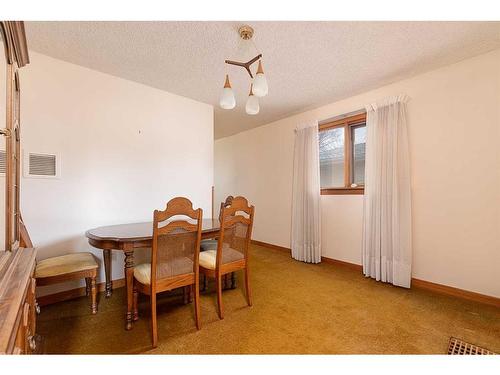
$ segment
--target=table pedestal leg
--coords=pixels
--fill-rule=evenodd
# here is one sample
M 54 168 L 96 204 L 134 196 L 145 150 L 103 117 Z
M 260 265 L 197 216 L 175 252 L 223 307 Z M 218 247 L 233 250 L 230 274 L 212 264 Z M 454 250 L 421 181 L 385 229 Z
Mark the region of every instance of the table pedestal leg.
M 105 297 L 107 298 L 111 297 L 112 293 L 112 289 L 111 272 L 112 272 L 111 265 L 111 250 L 107 249 L 103 251 L 104 262 L 105 274 Z
M 133 285 L 134 263 L 134 256 L 133 250 L 125 251 L 125 277 L 126 281 L 127 299 L 126 327 L 126 330 L 132 330 L 133 310 Z

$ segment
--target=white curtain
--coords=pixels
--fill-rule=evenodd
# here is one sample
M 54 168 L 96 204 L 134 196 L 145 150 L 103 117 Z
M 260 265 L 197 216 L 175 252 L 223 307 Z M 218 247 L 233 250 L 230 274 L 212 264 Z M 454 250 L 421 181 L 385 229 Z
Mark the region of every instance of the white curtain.
M 318 121 L 311 123 L 296 129 L 295 138 L 292 201 L 292 236 L 291 241 L 292 257 L 297 260 L 312 263 L 318 263 L 321 261 L 320 212 L 320 187 Z
M 363 270 L 364 274 L 377 280 L 408 288 L 410 287 L 411 277 L 412 252 L 410 168 L 407 123 L 406 118 L 406 103 L 408 99 L 404 94 L 400 96 L 389 98 L 382 102 L 367 105 L 367 125 L 364 208 L 363 239 Z

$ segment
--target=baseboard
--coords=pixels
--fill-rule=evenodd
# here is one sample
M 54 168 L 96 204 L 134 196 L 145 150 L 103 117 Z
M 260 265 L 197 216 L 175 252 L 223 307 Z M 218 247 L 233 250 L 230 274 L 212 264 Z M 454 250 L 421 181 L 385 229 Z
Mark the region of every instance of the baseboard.
M 411 286 L 417 288 L 427 290 L 446 295 L 464 299 L 472 301 L 486 304 L 491 305 L 496 307 L 500 307 L 500 298 L 495 297 L 482 294 L 457 288 L 441 284 L 431 282 L 414 278 L 412 278 L 411 282 Z
M 60 292 L 39 297 L 37 297 L 37 302 L 40 306 L 44 306 L 76 298 L 81 297 L 86 295 L 86 287 L 81 287 L 77 288 Z M 125 278 L 121 279 L 113 280 L 113 290 L 120 288 L 125 286 Z M 103 282 L 96 285 L 99 292 L 103 292 L 105 289 L 105 282 Z
M 271 248 L 277 250 L 284 251 L 290 253 L 292 249 L 284 247 L 259 241 L 255 240 L 251 240 L 251 243 L 255 245 L 260 246 Z
M 441 294 L 485 304 L 491 305 L 496 307 L 500 307 L 500 298 L 486 295 L 453 287 L 445 285 L 414 278 L 411 279 L 411 287 L 430 291 Z M 352 269 L 358 271 L 362 272 L 362 265 L 352 263 L 321 256 L 322 262 L 323 262 Z M 291 252 L 291 249 L 271 244 L 265 242 L 252 240 L 253 244 L 283 251 Z
M 360 265 L 344 261 L 334 259 L 322 256 L 321 258 L 322 262 L 328 263 L 341 266 L 350 268 L 354 270 L 362 272 L 362 265 Z

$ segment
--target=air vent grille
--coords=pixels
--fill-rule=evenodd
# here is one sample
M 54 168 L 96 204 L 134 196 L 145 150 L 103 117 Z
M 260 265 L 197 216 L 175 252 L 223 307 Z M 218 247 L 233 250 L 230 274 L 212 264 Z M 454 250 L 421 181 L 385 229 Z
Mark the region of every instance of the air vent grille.
M 29 176 L 34 176 L 57 177 L 57 164 L 56 155 L 48 154 L 43 154 L 29 153 Z
M 6 172 L 6 151 L 4 150 L 0 150 L 0 174 L 5 174 Z

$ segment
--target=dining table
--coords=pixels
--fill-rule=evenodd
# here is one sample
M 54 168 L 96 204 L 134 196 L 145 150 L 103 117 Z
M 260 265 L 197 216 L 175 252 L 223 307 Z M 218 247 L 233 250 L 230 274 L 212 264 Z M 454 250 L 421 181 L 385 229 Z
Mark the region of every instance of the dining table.
M 134 223 L 103 226 L 87 230 L 85 234 L 90 245 L 103 251 L 104 266 L 105 272 L 105 294 L 106 298 L 111 297 L 113 290 L 111 276 L 111 250 L 121 251 L 125 254 L 124 267 L 127 305 L 125 330 L 132 330 L 133 314 L 132 309 L 133 301 L 134 249 L 152 248 L 153 222 L 143 222 L 139 223 Z M 220 229 L 220 224 L 218 219 L 202 219 L 202 239 L 212 239 L 217 237 Z

